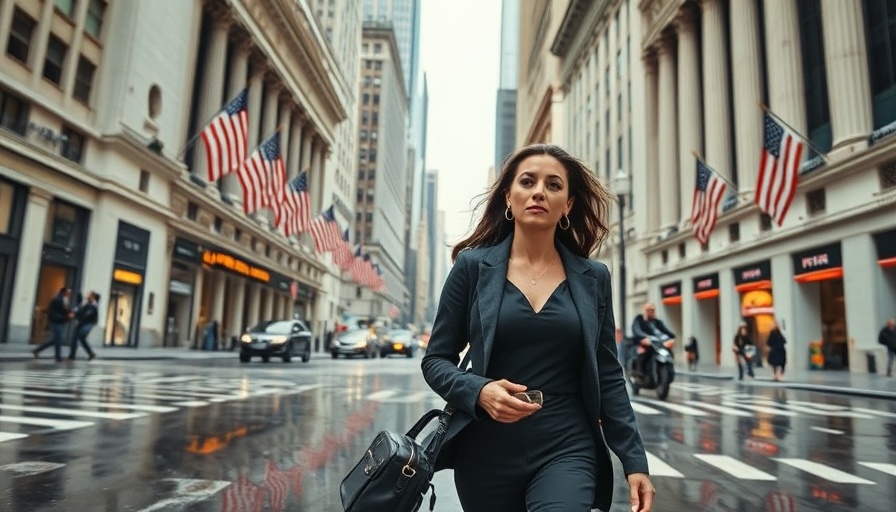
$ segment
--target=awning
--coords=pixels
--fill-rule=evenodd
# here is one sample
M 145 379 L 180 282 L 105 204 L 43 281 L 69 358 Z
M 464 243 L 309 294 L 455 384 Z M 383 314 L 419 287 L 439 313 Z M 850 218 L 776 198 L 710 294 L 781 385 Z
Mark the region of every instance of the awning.
M 747 282 L 736 286 L 735 288 L 737 292 L 742 293 L 759 290 L 772 290 L 772 280 L 762 280 L 760 281 Z
M 879 265 L 883 268 L 891 268 L 896 267 L 896 257 L 891 257 L 893 258 L 889 258 L 878 260 Z
M 682 298 L 679 294 L 679 296 L 671 297 L 667 297 L 662 299 L 662 303 L 665 305 L 680 305 L 682 302 Z
M 843 277 L 842 261 L 840 241 L 831 244 L 802 251 L 792 254 L 794 270 L 794 280 L 799 283 L 815 282 Z
M 698 300 L 710 299 L 719 297 L 720 293 L 718 289 L 710 289 L 712 290 L 707 290 L 695 293 L 694 297 Z
M 805 273 L 794 277 L 796 282 L 803 283 L 814 282 L 842 278 L 843 276 L 843 271 L 842 267 L 837 267 Z

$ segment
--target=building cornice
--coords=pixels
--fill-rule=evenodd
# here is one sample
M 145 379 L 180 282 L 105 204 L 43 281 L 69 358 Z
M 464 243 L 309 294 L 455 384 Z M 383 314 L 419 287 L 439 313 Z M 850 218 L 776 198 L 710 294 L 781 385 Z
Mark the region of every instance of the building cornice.
M 590 49 L 606 24 L 611 5 L 619 2 L 615 0 L 581 1 L 573 0 L 569 5 L 551 48 L 551 53 L 561 59 L 560 84 L 567 85 L 573 73 L 585 59 L 585 55 Z
M 681 7 L 690 0 L 642 0 L 638 7 L 642 17 L 642 48 L 649 48 L 655 45 L 660 39 L 663 33 L 668 26 L 674 22 Z

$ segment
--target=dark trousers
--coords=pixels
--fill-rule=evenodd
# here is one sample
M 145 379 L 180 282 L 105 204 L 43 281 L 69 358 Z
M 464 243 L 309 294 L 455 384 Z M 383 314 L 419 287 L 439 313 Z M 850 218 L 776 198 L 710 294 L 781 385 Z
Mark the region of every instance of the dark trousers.
M 896 360 L 896 349 L 892 348 L 888 348 L 887 374 L 888 377 L 892 376 L 892 368 L 894 360 Z
M 575 395 L 556 396 L 547 394 L 545 398 L 544 408 L 530 417 L 511 424 L 499 423 L 489 419 L 472 423 L 459 435 L 455 463 L 455 483 L 464 512 L 590 512 L 596 488 L 596 451 L 593 434 L 579 397 Z
M 738 362 L 739 380 L 743 380 L 744 372 L 744 366 L 746 366 L 747 374 L 751 377 L 755 377 L 752 364 L 752 360 L 741 355 L 738 358 Z
M 50 339 L 46 341 L 35 349 L 34 350 L 35 353 L 39 353 L 50 346 L 54 346 L 55 354 L 55 359 L 61 360 L 61 350 L 62 350 L 64 334 L 66 323 L 50 323 L 50 331 L 51 335 Z
M 69 359 L 75 359 L 76 352 L 79 342 L 87 352 L 90 358 L 94 358 L 94 353 L 86 339 L 93 327 L 92 325 L 82 325 L 77 327 L 71 341 Z

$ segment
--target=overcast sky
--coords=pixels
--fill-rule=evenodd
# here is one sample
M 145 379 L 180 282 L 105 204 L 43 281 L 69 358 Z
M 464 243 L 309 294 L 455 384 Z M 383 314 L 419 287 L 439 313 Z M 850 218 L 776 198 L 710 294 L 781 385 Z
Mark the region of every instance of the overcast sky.
M 421 66 L 427 75 L 429 98 L 427 153 L 427 167 L 439 171 L 438 209 L 446 211 L 446 233 L 449 243 L 454 243 L 470 230 L 471 206 L 486 187 L 488 170 L 494 159 L 495 105 L 499 77 L 501 0 L 423 0 L 421 15 Z

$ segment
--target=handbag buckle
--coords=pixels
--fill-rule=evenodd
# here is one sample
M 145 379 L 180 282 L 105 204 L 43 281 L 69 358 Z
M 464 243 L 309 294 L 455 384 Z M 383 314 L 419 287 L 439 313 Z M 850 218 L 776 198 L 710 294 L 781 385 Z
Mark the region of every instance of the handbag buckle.
M 367 454 L 369 460 L 367 464 L 366 463 L 363 470 L 365 475 L 369 476 L 373 471 L 375 469 L 375 465 L 376 461 L 371 451 L 368 449 Z
M 416 470 L 408 465 L 405 465 L 402 469 L 402 475 L 408 478 L 412 478 L 416 473 Z

